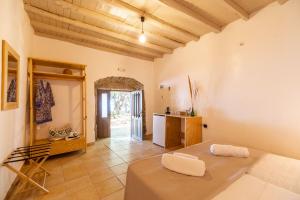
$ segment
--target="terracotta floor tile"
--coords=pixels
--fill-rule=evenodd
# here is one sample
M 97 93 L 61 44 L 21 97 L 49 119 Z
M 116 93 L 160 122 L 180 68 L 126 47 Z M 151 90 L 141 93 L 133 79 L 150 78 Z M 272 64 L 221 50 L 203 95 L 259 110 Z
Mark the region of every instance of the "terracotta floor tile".
M 93 153 L 88 150 L 85 154 L 82 155 L 78 158 L 83 162 L 87 161 L 85 160 L 94 159 L 96 157 L 100 156 L 99 155 L 97 152 L 93 152 Z
M 46 194 L 42 192 L 40 192 L 40 195 L 38 195 L 33 199 L 38 200 L 43 200 L 62 199 L 66 196 L 64 184 L 58 184 L 54 186 L 49 186 L 47 189 L 50 191 L 48 192 L 50 193 Z
M 128 149 L 126 150 L 116 151 L 116 154 L 120 156 L 125 155 L 131 154 L 134 153 L 130 150 Z
M 80 190 L 78 190 L 74 192 L 67 192 L 68 195 L 72 197 L 73 200 L 100 200 L 100 197 L 97 191 L 94 187 L 87 187 L 87 188 Z
M 79 161 L 80 163 L 80 159 L 78 159 L 82 154 L 82 152 L 70 152 L 72 153 L 68 153 L 55 156 L 56 159 L 57 157 L 57 162 L 62 166 L 67 165 L 78 164 Z
M 63 184 L 64 182 L 64 176 L 62 175 L 60 176 L 55 177 L 53 176 L 48 176 L 46 180 L 46 184 L 45 185 L 46 187 L 53 186 L 60 184 Z
M 125 187 L 126 184 L 126 181 L 127 173 L 123 173 L 125 174 L 118 175 L 117 177 Z
M 115 159 L 106 160 L 105 163 L 110 167 L 124 163 L 124 160 L 123 160 L 119 158 L 113 158 Z
M 60 161 L 62 168 L 72 167 L 73 166 L 79 165 L 83 162 L 79 159 L 79 157 L 75 159 L 60 160 Z
M 91 174 L 92 172 L 96 170 L 108 168 L 109 166 L 104 162 L 106 161 L 104 161 L 99 158 L 93 158 L 95 159 L 91 159 L 87 160 L 80 165 L 85 169 L 87 173 Z
M 34 200 L 35 196 L 35 194 L 30 191 L 25 191 L 27 192 L 23 192 L 13 195 L 15 196 L 11 196 L 10 198 L 7 199 L 10 200 Z
M 72 192 L 76 192 L 76 191 L 84 189 L 89 187 L 93 187 L 93 186 L 89 177 L 90 176 L 83 176 L 85 177 L 81 177 L 70 181 L 65 182 L 64 185 L 64 190 L 70 192 L 70 191 Z
M 59 164 L 57 159 L 48 159 L 43 165 L 46 169 L 50 171 L 56 168 L 61 167 L 60 162 Z
M 88 174 L 86 170 L 80 165 L 82 164 L 78 164 L 76 165 L 72 165 L 68 167 L 63 168 L 63 176 L 65 181 L 67 181 L 79 178 L 87 175 Z
M 129 162 L 140 159 L 140 155 L 134 154 L 129 154 L 125 155 L 121 156 L 121 157 L 124 161 Z
M 96 188 L 101 198 L 105 197 L 117 191 L 122 189 L 123 187 L 123 186 L 119 180 L 116 178 L 114 177 L 107 180 L 102 182 L 102 183 L 97 185 Z
M 97 148 L 99 149 L 98 152 L 100 155 L 110 152 L 112 152 L 110 148 L 109 150 L 109 148 L 105 146 L 105 148 Z
M 86 153 L 80 152 L 76 152 L 54 156 L 46 161 L 44 167 L 50 171 L 51 175 L 47 178 L 46 185 L 50 192 L 48 195 L 37 189 L 32 189 L 26 186 L 27 190 L 18 195 L 14 200 L 79 200 L 83 199 L 90 200 L 98 199 L 109 200 L 123 200 L 124 194 L 124 186 L 126 183 L 126 179 L 128 164 L 139 159 L 163 153 L 165 150 L 159 146 L 153 145 L 151 141 L 146 141 L 140 142 L 129 139 L 111 138 L 97 141 L 94 145 L 88 147 Z
M 117 175 L 118 175 L 126 173 L 128 168 L 128 164 L 126 163 L 122 163 L 124 164 L 117 165 L 110 168 L 116 176 Z
M 121 190 L 120 190 L 112 194 L 107 196 L 101 200 L 124 200 L 124 189 L 123 189 Z
M 108 168 L 104 169 L 100 169 L 92 172 L 94 173 L 90 174 L 90 179 L 93 184 L 96 185 L 106 180 L 115 176 L 115 175 L 111 169 Z
M 128 150 L 129 147 L 124 146 L 120 145 L 116 145 L 114 146 L 110 146 L 109 148 L 113 151 L 119 151 Z
M 57 167 L 57 168 L 50 170 L 49 169 L 50 174 L 51 175 L 47 176 L 46 183 L 46 187 L 53 186 L 64 183 L 64 180 L 63 171 L 62 167 Z
M 99 155 L 99 158 L 104 161 L 113 159 L 118 158 L 119 158 L 117 154 L 112 152 L 111 150 L 110 152 L 104 153 Z
M 51 194 L 43 196 L 41 196 L 34 199 L 36 200 L 70 200 L 72 199 L 71 196 L 70 196 L 64 192 L 60 193 L 55 195 Z

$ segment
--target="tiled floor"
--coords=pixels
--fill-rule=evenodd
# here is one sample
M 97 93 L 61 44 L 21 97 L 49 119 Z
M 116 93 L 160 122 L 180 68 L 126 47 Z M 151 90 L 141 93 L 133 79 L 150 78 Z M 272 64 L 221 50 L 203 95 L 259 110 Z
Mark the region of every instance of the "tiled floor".
M 73 153 L 57 156 L 48 160 L 44 165 L 52 174 L 47 178 L 46 187 L 50 190 L 50 194 L 44 194 L 34 189 L 29 189 L 17 195 L 14 199 L 31 200 L 41 199 L 66 200 L 70 199 L 75 200 L 122 200 L 124 193 L 124 187 L 126 183 L 126 176 L 128 164 L 136 160 L 163 153 L 165 150 L 159 146 L 153 145 L 151 141 L 146 141 L 140 142 L 131 140 L 128 138 L 117 138 L 113 139 L 106 139 L 97 141 L 94 145 L 89 146 L 86 153 Z

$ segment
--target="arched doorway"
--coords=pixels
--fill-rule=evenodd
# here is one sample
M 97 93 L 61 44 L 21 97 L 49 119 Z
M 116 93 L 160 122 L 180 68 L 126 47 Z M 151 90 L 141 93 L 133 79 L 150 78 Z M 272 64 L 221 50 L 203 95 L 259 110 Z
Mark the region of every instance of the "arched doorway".
M 132 78 L 124 77 L 108 77 L 97 80 L 94 85 L 95 91 L 96 104 L 95 129 L 95 139 L 110 137 L 111 135 L 111 121 L 112 117 L 111 106 L 111 96 L 121 91 L 129 93 L 130 97 L 130 131 L 131 137 L 139 140 L 143 140 L 146 130 L 145 110 L 144 85 L 138 81 Z

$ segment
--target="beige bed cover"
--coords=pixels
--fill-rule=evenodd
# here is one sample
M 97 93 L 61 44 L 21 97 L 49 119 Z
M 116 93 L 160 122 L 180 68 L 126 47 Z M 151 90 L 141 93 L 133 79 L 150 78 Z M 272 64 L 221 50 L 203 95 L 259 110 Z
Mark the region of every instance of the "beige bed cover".
M 188 176 L 171 171 L 165 168 L 161 164 L 161 155 L 152 157 L 147 159 L 135 162 L 130 165 L 128 169 L 125 193 L 125 200 L 203 200 L 212 198 L 244 174 L 247 170 L 263 153 L 256 150 L 250 149 L 250 158 L 220 157 L 211 155 L 209 151 L 209 146 L 213 143 L 209 142 L 198 144 L 176 151 L 179 152 L 186 153 L 197 156 L 206 162 L 206 174 L 202 177 L 196 177 Z

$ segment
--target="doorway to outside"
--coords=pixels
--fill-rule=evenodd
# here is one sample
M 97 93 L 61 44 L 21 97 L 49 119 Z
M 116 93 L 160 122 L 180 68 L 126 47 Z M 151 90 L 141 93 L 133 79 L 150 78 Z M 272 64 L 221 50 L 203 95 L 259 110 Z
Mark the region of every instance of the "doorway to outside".
M 146 132 L 145 108 L 144 85 L 135 79 L 126 77 L 113 77 L 108 77 L 97 80 L 94 85 L 95 91 L 95 104 L 96 108 L 95 123 L 95 140 L 110 137 L 125 138 L 130 138 L 142 141 Z
M 139 90 L 127 92 L 123 92 L 112 90 L 103 90 L 99 89 L 101 90 L 97 90 L 97 99 L 96 108 L 97 106 L 96 122 L 97 128 L 96 139 L 111 137 L 130 137 L 137 140 L 143 140 L 143 136 L 145 131 L 144 124 L 144 116 L 143 95 L 143 91 Z
M 131 96 L 130 92 L 120 91 L 111 91 L 110 94 L 110 106 L 111 110 L 110 121 L 110 137 L 115 138 L 130 138 L 131 136 Z

